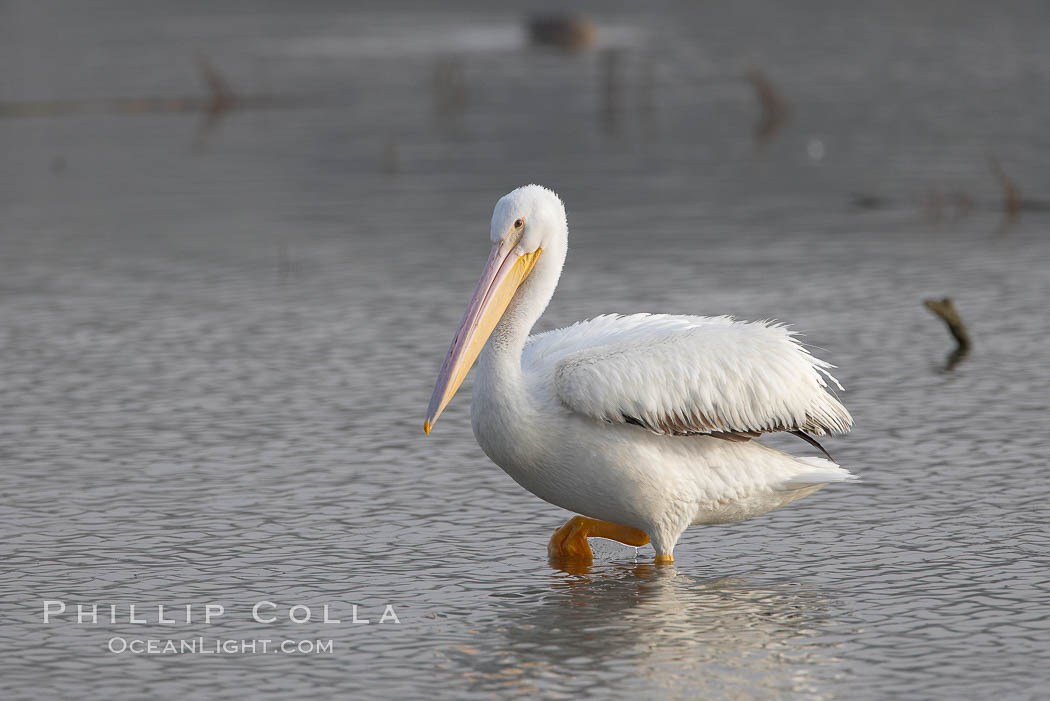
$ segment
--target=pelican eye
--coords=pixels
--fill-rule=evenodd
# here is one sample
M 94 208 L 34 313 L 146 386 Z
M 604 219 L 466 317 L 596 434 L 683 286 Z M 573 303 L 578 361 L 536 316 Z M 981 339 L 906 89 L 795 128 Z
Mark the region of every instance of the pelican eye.
M 522 218 L 518 218 L 514 223 L 514 229 L 522 229 L 524 225 L 524 219 Z

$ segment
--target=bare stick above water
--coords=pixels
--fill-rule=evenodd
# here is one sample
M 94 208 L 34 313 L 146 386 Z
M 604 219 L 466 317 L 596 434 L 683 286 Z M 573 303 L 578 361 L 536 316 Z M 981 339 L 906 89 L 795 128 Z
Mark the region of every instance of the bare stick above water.
M 949 297 L 940 300 L 930 299 L 924 300 L 924 305 L 945 322 L 956 341 L 960 349 L 970 349 L 971 341 L 966 327 L 953 302 Z
M 1003 192 L 1003 209 L 1007 216 L 1012 219 L 1018 216 L 1023 206 L 1023 201 L 1020 192 L 1015 183 L 1005 172 L 997 158 L 989 153 L 988 158 L 989 165 L 998 181 Z
M 969 334 L 965 325 L 953 302 L 949 297 L 940 300 L 932 299 L 924 300 L 924 305 L 931 311 L 943 320 L 957 343 L 957 347 L 949 354 L 945 366 L 945 370 L 950 371 L 959 363 L 967 357 L 971 348 L 971 342 Z
M 787 104 L 769 78 L 760 69 L 752 69 L 745 75 L 753 88 L 761 109 L 761 118 L 756 128 L 755 141 L 760 145 L 770 142 L 786 121 L 788 116 L 788 109 Z

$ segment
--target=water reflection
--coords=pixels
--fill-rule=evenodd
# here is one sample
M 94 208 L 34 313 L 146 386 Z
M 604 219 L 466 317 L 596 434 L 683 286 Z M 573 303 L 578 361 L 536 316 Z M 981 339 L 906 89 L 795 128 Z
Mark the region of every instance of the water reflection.
M 550 577 L 549 587 L 499 611 L 493 627 L 479 631 L 479 644 L 487 654 L 477 655 L 468 647 L 453 650 L 448 656 L 478 692 L 511 689 L 532 693 L 552 690 L 599 688 L 609 685 L 655 689 L 674 695 L 735 693 L 746 678 L 752 697 L 788 691 L 815 691 L 816 680 L 833 676 L 820 668 L 837 664 L 829 649 L 807 641 L 815 627 L 828 625 L 829 614 L 828 596 L 793 582 L 763 583 L 743 575 L 708 579 L 648 563 L 601 564 L 573 572 L 558 571 Z

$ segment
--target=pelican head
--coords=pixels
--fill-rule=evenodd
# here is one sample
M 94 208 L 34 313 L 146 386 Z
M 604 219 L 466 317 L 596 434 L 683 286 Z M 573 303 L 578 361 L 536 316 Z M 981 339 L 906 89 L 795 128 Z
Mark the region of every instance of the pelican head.
M 491 221 L 490 236 L 493 246 L 486 265 L 462 320 L 456 332 L 436 382 L 424 424 L 424 431 L 428 434 L 439 416 L 455 394 L 519 289 L 529 277 L 545 249 L 560 251 L 560 259 L 555 272 L 560 273 L 560 262 L 564 259 L 567 231 L 565 209 L 560 199 L 553 191 L 538 185 L 527 185 L 516 189 L 502 197 L 496 204 Z

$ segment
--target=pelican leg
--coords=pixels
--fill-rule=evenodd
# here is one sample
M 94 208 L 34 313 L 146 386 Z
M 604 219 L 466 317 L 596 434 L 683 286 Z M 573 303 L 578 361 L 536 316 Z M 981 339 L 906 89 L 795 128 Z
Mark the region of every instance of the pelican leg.
M 593 560 L 593 554 L 587 540 L 590 537 L 601 537 L 636 547 L 644 546 L 650 542 L 650 538 L 645 532 L 635 528 L 580 516 L 575 516 L 554 532 L 548 544 L 548 555 L 553 558 L 567 558 Z

